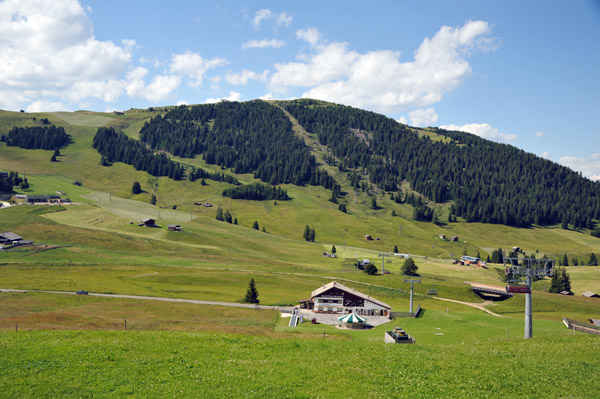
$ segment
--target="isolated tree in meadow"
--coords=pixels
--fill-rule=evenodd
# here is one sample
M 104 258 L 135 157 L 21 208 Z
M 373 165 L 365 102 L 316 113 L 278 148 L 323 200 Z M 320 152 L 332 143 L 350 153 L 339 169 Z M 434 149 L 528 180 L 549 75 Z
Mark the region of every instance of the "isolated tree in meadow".
M 569 263 L 568 258 L 566 254 L 566 252 L 563 256 L 562 263 L 563 266 L 569 266 Z
M 399 253 L 398 246 L 396 245 L 394 245 L 393 252 L 395 253 Z
M 598 266 L 598 261 L 596 255 L 593 253 L 591 253 L 588 263 L 588 266 Z
M 331 252 L 331 253 L 335 254 L 337 251 L 335 245 L 332 245 Z
M 403 265 L 401 270 L 403 275 L 410 276 L 418 276 L 418 267 L 411 258 L 407 258 L 409 259 L 406 259 Z
M 308 241 L 313 242 L 315 242 L 316 234 L 314 228 L 310 228 L 308 237 Z
M 154 194 L 151 195 L 151 199 L 150 201 L 151 205 L 156 205 L 157 199 L 156 195 Z
M 142 192 L 141 187 L 139 182 L 135 181 L 132 186 L 132 193 L 135 194 L 140 194 Z
M 228 223 L 232 223 L 232 216 L 229 210 L 226 210 L 224 216 L 225 221 Z
M 378 209 L 378 205 L 376 199 L 377 198 L 372 198 L 371 205 L 371 209 L 376 210 Z
M 252 278 L 249 283 L 246 294 L 244 300 L 244 302 L 248 303 L 259 304 L 258 293 L 254 279 Z
M 364 267 L 363 272 L 369 275 L 373 275 L 377 274 L 378 270 L 377 268 L 374 264 L 370 263 Z
M 307 225 L 306 225 L 303 234 L 303 238 L 306 240 L 304 241 L 309 241 L 310 227 Z
M 216 213 L 216 220 L 223 221 L 224 221 L 224 215 L 222 207 L 219 206 Z
M 51 160 L 51 162 L 57 162 L 56 155 L 52 155 Z
M 576 257 L 572 257 L 572 266 L 577 266 L 579 265 L 578 260 Z
M 232 224 L 238 225 L 238 221 L 236 216 L 234 219 L 234 223 Z
M 252 228 L 256 230 L 259 230 L 259 223 L 256 221 L 254 221 Z

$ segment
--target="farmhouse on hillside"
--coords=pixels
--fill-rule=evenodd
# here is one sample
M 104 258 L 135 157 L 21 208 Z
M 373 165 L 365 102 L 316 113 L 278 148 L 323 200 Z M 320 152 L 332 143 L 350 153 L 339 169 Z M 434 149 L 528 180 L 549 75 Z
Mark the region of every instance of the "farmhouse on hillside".
M 150 218 L 147 218 L 142 220 L 140 225 L 146 227 L 155 227 L 155 220 Z
M 311 309 L 315 312 L 345 314 L 352 313 L 360 315 L 368 315 L 387 316 L 391 310 L 391 306 L 376 299 L 334 281 L 329 283 L 313 291 L 310 299 L 300 301 L 300 307 L 304 309 Z
M 14 233 L 10 232 L 3 232 L 5 233 L 0 233 L 0 245 L 14 246 L 32 244 L 32 241 L 29 241 L 25 240 L 20 236 Z
M 179 225 L 169 224 L 168 226 L 168 230 L 170 231 L 177 232 L 183 231 L 182 227 Z

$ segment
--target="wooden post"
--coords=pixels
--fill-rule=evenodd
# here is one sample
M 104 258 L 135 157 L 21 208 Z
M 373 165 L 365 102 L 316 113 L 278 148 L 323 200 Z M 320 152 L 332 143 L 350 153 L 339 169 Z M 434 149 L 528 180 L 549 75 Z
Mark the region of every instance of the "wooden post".
M 18 325 L 19 324 L 15 323 L 15 332 L 18 332 Z
M 124 324 L 125 332 L 127 329 L 127 321 L 128 320 L 124 319 Z

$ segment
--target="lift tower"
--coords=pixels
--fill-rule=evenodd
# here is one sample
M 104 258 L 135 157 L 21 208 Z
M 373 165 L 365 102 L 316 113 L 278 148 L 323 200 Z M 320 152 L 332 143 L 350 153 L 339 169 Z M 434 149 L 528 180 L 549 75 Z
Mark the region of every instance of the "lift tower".
M 552 277 L 554 273 L 555 261 L 550 259 L 544 259 L 510 257 L 504 259 L 505 273 L 507 277 L 506 291 L 509 293 L 525 293 L 525 326 L 524 339 L 532 338 L 532 310 L 531 287 L 533 278 L 541 279 L 545 277 Z

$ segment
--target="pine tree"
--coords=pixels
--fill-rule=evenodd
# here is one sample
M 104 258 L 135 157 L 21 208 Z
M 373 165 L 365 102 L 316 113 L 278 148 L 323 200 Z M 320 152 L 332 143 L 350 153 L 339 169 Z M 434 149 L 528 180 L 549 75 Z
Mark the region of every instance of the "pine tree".
M 228 223 L 232 223 L 232 216 L 230 212 L 228 211 L 230 210 L 226 210 L 224 216 L 225 221 Z
M 371 209 L 376 210 L 378 209 L 378 205 L 376 199 L 377 198 L 373 198 L 371 202 Z
M 232 224 L 237 225 L 238 225 L 238 220 L 236 216 L 234 219 L 234 223 Z
M 395 253 L 399 253 L 398 246 L 396 245 L 394 245 L 393 252 Z
M 564 291 L 571 292 L 571 288 L 570 277 L 565 268 L 561 268 L 561 275 L 560 280 L 561 290 L 560 292 Z
M 216 220 L 223 221 L 224 221 L 224 216 L 223 209 L 219 206 L 216 213 Z
M 51 162 L 57 162 L 56 155 L 52 155 L 51 160 Z
M 393 217 L 397 216 L 396 212 L 394 211 L 396 210 L 392 210 L 391 216 Z
M 304 230 L 303 237 L 306 240 L 304 241 L 309 241 L 310 227 L 307 225 L 306 225 Z
M 333 245 L 331 251 L 332 254 L 335 254 L 337 250 L 336 249 L 335 245 Z
M 252 228 L 256 230 L 259 230 L 259 223 L 256 221 L 254 221 Z
M 151 195 L 151 199 L 150 201 L 151 205 L 156 205 L 157 199 L 156 195 L 154 194 Z
M 551 279 L 551 285 L 548 292 L 553 293 L 559 293 L 563 290 L 561 290 L 560 273 L 560 268 L 556 268 L 553 275 Z
M 141 188 L 140 183 L 136 181 L 136 182 L 133 183 L 132 188 L 132 193 L 135 194 L 140 194 L 142 192 Z
M 252 278 L 249 283 L 244 301 L 244 302 L 248 303 L 259 304 L 260 300 L 259 302 L 258 296 L 259 296 L 254 279 Z
M 591 253 L 588 263 L 588 266 L 598 266 L 598 261 L 596 255 L 593 253 Z
M 315 242 L 316 234 L 314 228 L 310 228 L 308 236 L 308 241 L 313 242 Z
M 412 259 L 413 258 L 409 258 L 405 260 L 401 270 L 402 274 L 408 276 L 418 276 L 418 268 L 417 266 Z
M 566 252 L 563 256 L 562 262 L 563 266 L 569 266 L 569 262 L 566 254 Z

